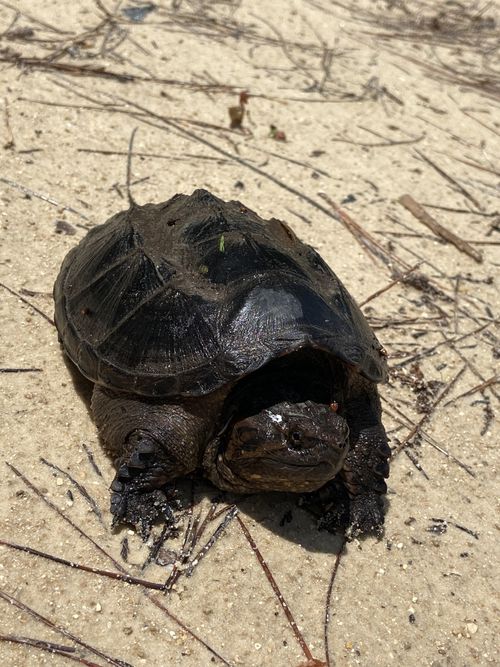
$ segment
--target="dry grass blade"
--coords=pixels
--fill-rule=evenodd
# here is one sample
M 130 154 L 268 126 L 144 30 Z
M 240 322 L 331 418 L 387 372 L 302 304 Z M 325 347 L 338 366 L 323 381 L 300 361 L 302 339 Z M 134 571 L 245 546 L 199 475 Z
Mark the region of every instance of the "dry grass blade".
M 174 564 L 169 576 L 165 583 L 164 588 L 165 592 L 169 593 L 183 572 L 178 564 L 183 565 L 187 563 L 193 550 L 196 539 L 199 516 L 193 519 L 192 510 L 190 510 L 188 526 L 185 532 L 183 544 L 178 558 Z
M 4 591 L 0 590 L 0 598 L 20 609 L 58 633 L 62 635 L 91 652 L 95 655 L 101 658 L 108 664 L 114 665 L 116 667 L 133 667 L 129 663 L 119 659 L 114 658 L 85 642 L 78 637 L 67 630 L 63 627 L 54 623 L 46 617 L 40 614 L 34 609 L 25 604 L 18 599 Z
M 60 509 L 44 496 L 44 495 L 27 477 L 11 464 L 6 461 L 6 465 L 49 507 L 54 511 L 77 532 L 88 541 L 121 572 L 126 574 L 125 570 L 115 558 L 105 550 L 90 536 L 65 515 Z M 164 612 L 167 616 L 195 640 L 200 643 L 216 658 L 229 667 L 230 663 L 192 630 L 174 614 L 168 610 L 160 599 L 149 595 L 147 590 L 142 591 L 149 601 Z
M 495 375 L 475 386 L 463 393 L 451 399 L 444 404 L 443 403 L 443 407 L 447 406 L 454 403 L 460 399 L 478 392 L 482 392 L 486 389 L 500 382 L 500 378 L 496 375 Z
M 166 160 L 175 162 L 179 162 L 197 160 L 215 162 L 222 164 L 230 162 L 221 158 L 196 154 L 183 154 L 183 156 L 175 156 L 155 153 L 141 152 L 135 151 L 134 156 L 136 157 L 158 159 Z M 83 148 L 78 148 L 77 152 L 104 155 L 128 156 L 127 151 L 96 149 Z M 77 104 L 77 108 L 81 108 Z
M 18 292 L 4 284 L 0 282 L 0 287 L 2 287 L 7 291 L 18 298 L 21 301 L 27 305 L 44 318 L 48 322 L 55 327 L 55 323 L 52 319 L 36 306 Z
M 329 583 L 327 591 L 325 607 L 324 626 L 324 640 L 326 661 L 327 667 L 329 667 L 333 664 L 330 655 L 330 651 L 328 633 L 330 621 L 331 595 L 332 597 L 333 588 L 336 578 L 341 559 L 344 553 L 346 541 L 344 540 L 336 557 Z
M 500 177 L 500 170 L 489 167 L 486 166 L 470 159 L 465 159 L 461 157 L 457 157 L 456 155 L 447 154 L 447 157 L 454 160 L 466 165 L 485 172 L 493 174 L 496 176 Z M 485 214 L 488 215 L 496 215 L 496 213 L 492 214 Z M 470 211 L 465 211 L 468 213 Z
M 476 476 L 473 470 L 459 459 L 444 448 L 438 443 L 421 428 L 419 431 L 419 435 L 432 447 L 441 453 L 447 458 L 453 461 L 472 477 Z M 385 409 L 385 412 L 396 422 L 405 428 L 411 429 L 415 428 L 415 425 L 396 405 L 388 403 L 397 414 L 393 414 L 390 410 Z M 406 448 L 404 451 L 407 452 Z
M 0 641 L 9 642 L 26 646 L 41 650 L 52 654 L 59 655 L 65 658 L 84 665 L 88 667 L 101 667 L 101 665 L 74 654 L 76 650 L 74 647 L 67 646 L 56 644 L 40 639 L 15 635 L 0 635 Z
M 456 343 L 476 335 L 480 333 L 492 325 L 498 322 L 495 320 L 490 320 L 473 330 L 460 336 L 450 339 L 446 339 L 413 355 L 404 359 L 396 364 L 395 367 L 401 367 L 418 359 L 434 354 L 438 348 L 448 345 L 452 346 Z
M 438 81 L 471 88 L 496 100 L 500 99 L 500 76 L 497 65 L 499 43 L 498 36 L 498 20 L 494 2 L 449 3 L 445 4 L 434 1 L 407 0 L 403 2 L 392 2 L 382 9 L 365 9 L 356 6 L 356 13 L 350 8 L 353 20 L 374 26 L 375 30 L 356 32 L 356 38 L 367 34 L 376 38 L 377 43 L 395 56 L 416 64 Z M 410 49 L 398 49 L 392 42 L 405 41 L 420 51 L 425 44 L 430 46 L 423 58 L 412 57 Z
M 476 198 L 472 195 L 459 183 L 442 168 L 427 156 L 417 149 L 413 151 L 424 161 L 428 164 L 439 174 L 446 180 L 459 192 L 476 206 L 476 209 L 483 210 L 483 208 Z
M 137 109 L 150 118 L 158 120 L 167 127 L 172 128 L 182 135 L 206 146 L 212 150 L 260 175 L 323 213 L 334 220 L 339 221 L 339 216 L 333 214 L 330 210 L 308 195 L 285 182 L 238 155 L 222 148 L 218 145 L 201 136 L 163 115 L 155 112 L 129 99 L 116 96 L 118 101 Z M 399 259 L 390 255 L 374 238 L 369 242 L 380 249 L 380 257 L 388 264 L 398 263 L 406 269 L 411 268 L 406 263 Z M 117 108 L 113 111 L 130 115 L 130 111 L 122 108 Z M 78 97 L 88 98 L 77 90 L 69 89 Z M 141 116 L 133 116 L 143 122 L 149 122 Z M 366 232 L 362 231 L 367 238 Z
M 407 446 L 408 446 L 415 437 L 421 430 L 424 424 L 430 420 L 438 406 L 447 395 L 465 371 L 467 367 L 465 363 L 454 377 L 446 386 L 440 394 L 430 409 L 410 431 L 400 443 L 395 448 L 392 453 L 392 459 L 396 456 Z
M 464 355 L 463 351 L 459 349 L 456 345 L 457 340 L 447 338 L 443 331 L 440 331 L 440 334 L 443 338 L 443 344 L 447 344 L 469 369 L 481 382 L 485 382 L 485 378 L 468 356 Z M 490 392 L 491 392 L 500 403 L 500 395 L 494 390 L 494 383 L 489 384 Z M 487 323 L 498 324 L 498 320 L 491 320 Z M 498 338 L 491 336 L 497 345 L 498 343 Z
M 73 484 L 80 494 L 89 505 L 91 510 L 97 517 L 101 524 L 104 525 L 102 514 L 95 500 L 91 496 L 85 487 L 71 476 L 70 474 L 63 470 L 58 466 L 41 457 L 40 461 L 45 465 L 52 469 L 56 472 L 65 477 Z
M 487 72 L 485 67 L 481 66 L 477 67 L 474 63 L 469 63 L 469 70 L 458 70 L 446 64 L 433 65 L 423 60 L 404 54 L 405 59 L 421 67 L 436 79 L 436 80 L 469 88 L 475 89 L 482 94 L 491 98 L 496 101 L 500 101 L 500 73 L 492 71 Z
M 355 238 L 368 255 L 372 258 L 374 257 L 382 260 L 387 266 L 392 267 L 398 263 L 407 270 L 411 269 L 405 262 L 390 253 L 372 236 L 367 232 L 333 201 L 329 196 L 320 191 L 319 196 L 323 198 L 329 204 L 336 214 L 335 218 L 342 223 Z
M 155 590 L 164 590 L 164 584 L 153 582 L 126 574 L 101 569 L 74 562 L 24 545 L 20 545 L 1 539 L 0 544 L 9 548 L 36 556 L 75 569 L 91 573 L 100 576 L 124 582 L 133 585 L 138 585 Z
M 103 67 L 87 65 L 78 65 L 66 62 L 52 62 L 42 58 L 30 57 L 24 57 L 16 53 L 8 53 L 5 55 L 0 55 L 0 62 L 9 63 L 14 64 L 22 68 L 28 68 L 57 71 L 67 74 L 114 79 L 120 82 L 128 82 L 137 80 L 139 78 L 129 74 L 124 74 L 107 70 Z
M 102 479 L 103 475 L 96 462 L 93 453 L 89 447 L 84 443 L 83 442 L 82 446 L 87 456 L 89 462 L 92 468 L 97 475 Z
M 142 82 L 176 86 L 198 90 L 207 90 L 211 92 L 239 92 L 239 87 L 230 85 L 218 86 L 196 84 L 179 80 L 167 79 L 149 76 L 141 76 L 129 73 L 122 73 L 106 69 L 104 66 L 81 65 L 68 62 L 53 62 L 44 58 L 30 57 L 24 57 L 16 53 L 9 53 L 0 56 L 0 62 L 14 64 L 21 68 L 29 68 L 38 70 L 51 71 L 73 76 L 109 79 L 122 83 Z
M 20 471 L 13 465 L 6 461 L 7 466 L 16 476 L 20 478 L 27 487 L 52 510 L 54 511 L 75 530 L 83 537 L 90 541 L 95 548 L 103 555 L 109 558 L 111 558 L 103 548 L 80 528 L 53 503 Z
M 422 466 L 415 455 L 407 449 L 403 449 L 404 453 L 418 471 L 422 474 L 425 479 L 429 481 L 430 479 L 429 475 L 427 473 Z
M 177 535 L 177 527 L 165 524 L 162 529 L 159 536 L 155 538 L 149 550 L 147 557 L 141 566 L 141 570 L 145 570 L 148 565 L 156 560 L 161 551 L 162 548 L 167 540 L 172 537 Z M 126 562 L 127 558 L 127 554 L 128 544 L 125 537 L 122 543 L 122 548 L 125 549 L 125 554 L 122 553 L 122 557 Z M 162 589 L 164 590 L 165 586 L 163 584 Z
M 232 506 L 226 514 L 226 515 L 205 545 L 204 545 L 193 559 L 187 568 L 185 573 L 188 577 L 192 576 L 194 570 L 216 542 L 222 535 L 229 524 L 238 514 L 238 510 L 236 506 Z
M 433 1 L 411 0 L 407 2 L 391 3 L 390 11 L 361 10 L 357 13 L 360 19 L 386 31 L 384 32 L 371 33 L 382 39 L 412 41 L 419 44 L 426 43 L 436 46 L 463 47 L 470 47 L 487 53 L 489 46 L 495 47 L 496 25 L 493 13 L 487 14 L 493 6 L 493 2 L 488 2 L 483 5 L 474 1 L 467 4 L 457 2 L 444 4 Z
M 127 156 L 126 181 L 127 196 L 130 209 L 137 206 L 131 191 L 131 174 L 132 162 L 133 146 L 136 133 L 138 128 L 136 126 L 132 132 L 129 140 L 129 144 Z
M 70 212 L 78 216 L 85 221 L 89 221 L 89 218 L 75 209 L 60 202 L 49 196 L 35 191 L 10 179 L 0 176 L 0 181 L 22 192 L 31 197 L 36 197 L 56 207 Z
M 37 18 L 23 10 L 22 15 L 30 21 L 50 31 L 60 35 L 68 35 L 72 33 L 61 29 L 47 22 Z M 19 6 L 12 5 L 4 0 L 0 0 L 0 5 L 10 9 L 16 13 L 16 16 L 19 12 Z
M 0 368 L 0 373 L 20 373 L 37 372 L 41 372 L 44 370 L 40 368 Z
M 363 302 L 359 303 L 359 306 L 362 307 L 373 300 L 377 298 L 386 292 L 399 283 L 404 282 L 407 277 L 421 266 L 422 262 L 420 262 L 414 266 L 404 273 L 400 275 L 395 279 L 389 283 L 384 287 L 378 290 L 365 299 Z
M 14 136 L 12 130 L 10 119 L 10 113 L 8 100 L 9 99 L 5 98 L 4 105 L 4 112 L 5 126 L 8 139 L 4 144 L 3 147 L 5 150 L 14 149 L 16 144 Z

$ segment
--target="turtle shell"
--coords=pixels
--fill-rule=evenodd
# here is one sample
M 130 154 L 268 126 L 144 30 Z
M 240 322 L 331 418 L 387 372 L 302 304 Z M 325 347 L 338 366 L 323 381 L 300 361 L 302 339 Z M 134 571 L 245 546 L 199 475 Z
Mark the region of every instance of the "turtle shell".
M 150 397 L 204 395 L 255 370 L 275 358 L 307 346 L 327 351 L 375 382 L 385 379 L 386 365 L 380 345 L 356 303 L 315 250 L 301 242 L 283 222 L 273 219 L 266 221 L 237 201 L 225 202 L 206 191 L 197 189 L 191 196 L 177 195 L 165 203 L 134 206 L 93 229 L 65 258 L 54 288 L 56 326 L 66 352 L 84 375 L 97 384 Z

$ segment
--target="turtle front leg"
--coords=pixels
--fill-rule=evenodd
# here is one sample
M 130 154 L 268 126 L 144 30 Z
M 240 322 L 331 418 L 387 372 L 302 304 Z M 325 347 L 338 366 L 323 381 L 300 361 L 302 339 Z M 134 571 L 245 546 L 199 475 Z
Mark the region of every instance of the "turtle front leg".
M 381 421 L 381 408 L 376 386 L 372 383 L 360 377 L 353 378 L 344 412 L 350 429 L 349 439 L 350 447 L 342 469 L 334 480 L 320 489 L 317 496 L 323 511 L 318 525 L 332 532 L 345 531 L 348 539 L 361 535 L 374 534 L 379 537 L 383 534 L 384 514 L 384 496 L 387 490 L 385 480 L 389 475 L 389 459 L 391 454 L 386 434 Z
M 92 412 L 102 440 L 114 458 L 117 472 L 111 486 L 111 511 L 113 515 L 113 524 L 126 523 L 136 526 L 144 540 L 149 535 L 152 525 L 159 519 L 171 524 L 176 503 L 166 484 L 194 470 L 200 463 L 200 459 L 206 440 L 210 436 L 213 421 L 218 409 L 218 403 L 214 398 L 184 399 L 180 401 L 152 400 L 95 386 L 92 398 Z
M 389 475 L 389 468 L 388 459 L 391 453 L 383 425 L 380 423 L 363 427 L 358 431 L 351 432 L 351 448 L 346 458 L 340 477 L 349 495 L 349 526 L 347 532 L 347 537 L 354 537 L 358 535 L 374 533 L 377 537 L 381 537 L 383 531 L 384 517 L 384 496 L 387 491 L 385 480 Z
M 382 535 L 384 519 L 384 496 L 387 491 L 385 480 L 389 475 L 389 460 L 391 453 L 385 431 L 381 421 L 381 407 L 376 385 L 358 375 L 353 381 L 349 398 L 346 407 L 346 416 L 350 429 L 350 447 L 340 477 L 349 495 L 349 521 L 348 536 L 373 533 L 379 537 Z
M 132 524 L 137 527 L 143 539 L 147 539 L 155 522 L 161 520 L 168 524 L 174 524 L 173 506 L 176 500 L 165 485 L 179 474 L 174 461 L 165 460 L 165 453 L 162 447 L 152 439 L 150 434 L 140 431 L 135 431 L 129 437 L 125 446 L 126 452 L 115 460 L 116 474 L 111 486 L 111 498 L 110 509 L 113 516 L 112 526 L 122 523 Z
M 319 517 L 319 527 L 334 533 L 344 532 L 349 540 L 360 535 L 375 534 L 378 538 L 383 534 L 384 514 L 384 496 L 387 489 L 384 478 L 388 477 L 389 471 L 388 459 L 390 452 L 383 427 L 380 423 L 378 426 L 367 427 L 359 432 L 351 435 L 351 448 L 345 460 L 343 468 L 336 478 L 311 495 L 311 499 L 306 499 L 304 504 Z

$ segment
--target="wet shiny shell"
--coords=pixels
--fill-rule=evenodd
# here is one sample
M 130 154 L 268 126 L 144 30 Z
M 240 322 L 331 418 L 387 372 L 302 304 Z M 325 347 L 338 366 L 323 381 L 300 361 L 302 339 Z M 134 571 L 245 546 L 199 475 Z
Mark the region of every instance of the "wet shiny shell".
M 381 347 L 357 305 L 337 277 L 312 248 L 302 243 L 285 224 L 275 219 L 267 222 L 238 202 L 224 202 L 203 189 L 189 196 L 177 195 L 165 203 L 131 207 L 92 230 L 65 258 L 54 288 L 56 326 L 66 352 L 83 374 L 96 383 L 145 396 L 204 395 L 257 369 L 274 358 L 308 345 L 333 354 L 375 382 L 385 379 L 386 366 Z

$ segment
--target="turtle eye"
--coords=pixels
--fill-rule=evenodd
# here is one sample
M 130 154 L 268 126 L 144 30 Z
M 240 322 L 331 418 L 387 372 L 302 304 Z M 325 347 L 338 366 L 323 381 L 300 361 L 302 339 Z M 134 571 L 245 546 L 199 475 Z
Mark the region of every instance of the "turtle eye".
M 238 427 L 238 436 L 241 443 L 245 444 L 253 442 L 256 440 L 257 432 L 256 428 L 244 427 Z
M 300 431 L 294 430 L 289 435 L 289 445 L 292 449 L 301 451 L 304 447 L 303 439 L 303 435 Z

